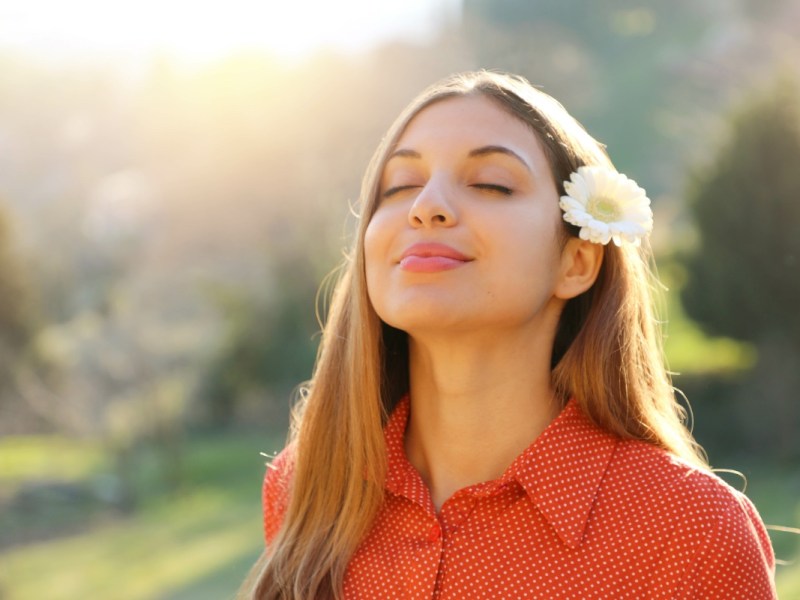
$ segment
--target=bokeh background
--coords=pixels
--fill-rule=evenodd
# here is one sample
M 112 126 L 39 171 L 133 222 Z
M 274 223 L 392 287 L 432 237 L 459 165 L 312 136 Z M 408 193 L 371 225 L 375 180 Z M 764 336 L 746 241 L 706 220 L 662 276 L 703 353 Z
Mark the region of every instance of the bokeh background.
M 740 471 L 722 476 L 757 502 L 779 555 L 778 582 L 782 598 L 800 598 L 800 473 L 800 1 L 794 0 L 562 0 L 250 1 L 202 2 L 13 0 L 0 5 L 0 599 L 230 599 L 262 546 L 259 497 L 265 457 L 283 446 L 294 387 L 310 375 L 318 337 L 314 298 L 325 275 L 338 265 L 353 225 L 351 211 L 368 158 L 395 115 L 424 86 L 456 70 L 488 68 L 518 72 L 558 98 L 607 146 L 618 168 L 648 189 L 656 214 L 655 247 L 662 279 L 668 363 L 693 409 L 695 433 L 715 467 Z

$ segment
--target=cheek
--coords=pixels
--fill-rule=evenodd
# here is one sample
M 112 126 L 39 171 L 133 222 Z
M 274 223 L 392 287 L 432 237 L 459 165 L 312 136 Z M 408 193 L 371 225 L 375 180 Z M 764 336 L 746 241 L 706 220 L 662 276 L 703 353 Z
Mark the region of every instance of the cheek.
M 377 265 L 380 261 L 380 257 L 383 251 L 384 241 L 385 236 L 379 222 L 373 218 L 368 225 L 365 232 L 363 246 L 365 266 L 368 278 L 370 272 L 374 270 Z
M 501 264 L 504 280 L 508 287 L 521 294 L 540 293 L 549 294 L 552 290 L 559 271 L 561 248 L 561 244 L 555 227 L 542 226 L 541 221 L 527 223 L 521 220 L 505 230 L 505 235 L 500 238 L 502 247 L 499 253 L 504 259 Z
M 502 223 L 495 226 L 493 234 L 503 248 L 503 252 L 508 255 L 515 256 L 521 261 L 526 261 L 541 264 L 550 264 L 560 253 L 560 244 L 558 230 L 559 223 L 552 211 L 538 210 L 521 211 L 505 218 Z
M 396 208 L 392 206 L 379 206 L 371 218 L 365 231 L 364 242 L 365 263 L 368 271 L 373 268 L 387 266 L 391 260 L 392 244 L 405 220 Z
M 384 287 L 381 283 L 383 272 L 385 267 L 388 250 L 387 234 L 380 218 L 373 217 L 367 227 L 365 233 L 363 246 L 365 271 L 368 295 L 373 305 L 380 304 L 380 298 L 375 296 Z

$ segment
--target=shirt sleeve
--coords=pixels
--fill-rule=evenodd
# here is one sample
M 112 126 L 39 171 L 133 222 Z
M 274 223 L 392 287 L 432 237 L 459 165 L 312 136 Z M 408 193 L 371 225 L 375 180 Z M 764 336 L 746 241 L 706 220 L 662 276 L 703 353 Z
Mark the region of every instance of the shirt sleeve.
M 694 598 L 760 599 L 778 599 L 774 583 L 775 567 L 775 558 L 767 531 L 755 507 L 747 497 L 737 492 L 730 502 L 730 508 L 718 518 L 707 545 L 697 564 L 697 574 Z
M 279 453 L 267 467 L 262 489 L 263 523 L 265 541 L 267 545 L 274 539 L 281 526 L 288 503 L 289 489 L 292 472 L 291 452 L 289 446 Z
M 659 598 L 725 600 L 770 600 L 778 599 L 774 583 L 775 561 L 773 550 L 765 527 L 755 507 L 747 497 L 720 482 L 700 489 L 694 506 L 701 507 L 696 511 L 687 511 L 685 518 L 675 530 L 659 565 L 654 571 L 649 598 Z

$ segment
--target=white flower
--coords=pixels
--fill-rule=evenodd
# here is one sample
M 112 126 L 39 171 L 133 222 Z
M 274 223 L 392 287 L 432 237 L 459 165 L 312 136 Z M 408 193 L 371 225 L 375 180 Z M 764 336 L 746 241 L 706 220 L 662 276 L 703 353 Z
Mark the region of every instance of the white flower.
M 611 239 L 618 247 L 625 241 L 639 246 L 642 238 L 651 232 L 653 225 L 653 216 L 649 200 L 644 189 L 638 186 L 636 182 L 610 168 L 594 166 L 582 166 L 570 175 L 570 181 L 564 181 L 564 187 L 567 195 L 561 197 L 559 204 L 564 213 L 564 220 L 580 228 L 580 238 L 591 242 L 606 245 Z

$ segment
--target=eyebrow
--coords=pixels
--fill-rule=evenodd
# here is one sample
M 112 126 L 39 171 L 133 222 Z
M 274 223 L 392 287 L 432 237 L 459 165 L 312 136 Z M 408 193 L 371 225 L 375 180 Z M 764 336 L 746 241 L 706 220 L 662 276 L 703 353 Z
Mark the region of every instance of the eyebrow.
M 515 159 L 523 165 L 529 172 L 533 172 L 531 166 L 518 154 L 512 150 L 506 147 L 498 145 L 488 145 L 470 151 L 468 155 L 470 157 L 477 157 L 495 154 L 501 154 L 509 156 Z
M 498 145 L 487 145 L 472 150 L 468 153 L 468 157 L 472 158 L 485 156 L 493 154 L 501 154 L 512 157 L 522 164 L 529 172 L 533 172 L 531 166 L 518 154 L 512 150 L 506 147 Z M 421 159 L 422 157 L 420 153 L 412 149 L 400 148 L 395 151 L 388 157 L 386 162 L 396 157 L 404 158 Z
M 387 162 L 392 159 L 397 157 L 418 159 L 422 158 L 420 153 L 416 151 L 409 149 L 405 149 L 401 148 L 396 150 L 390 154 L 386 161 Z

